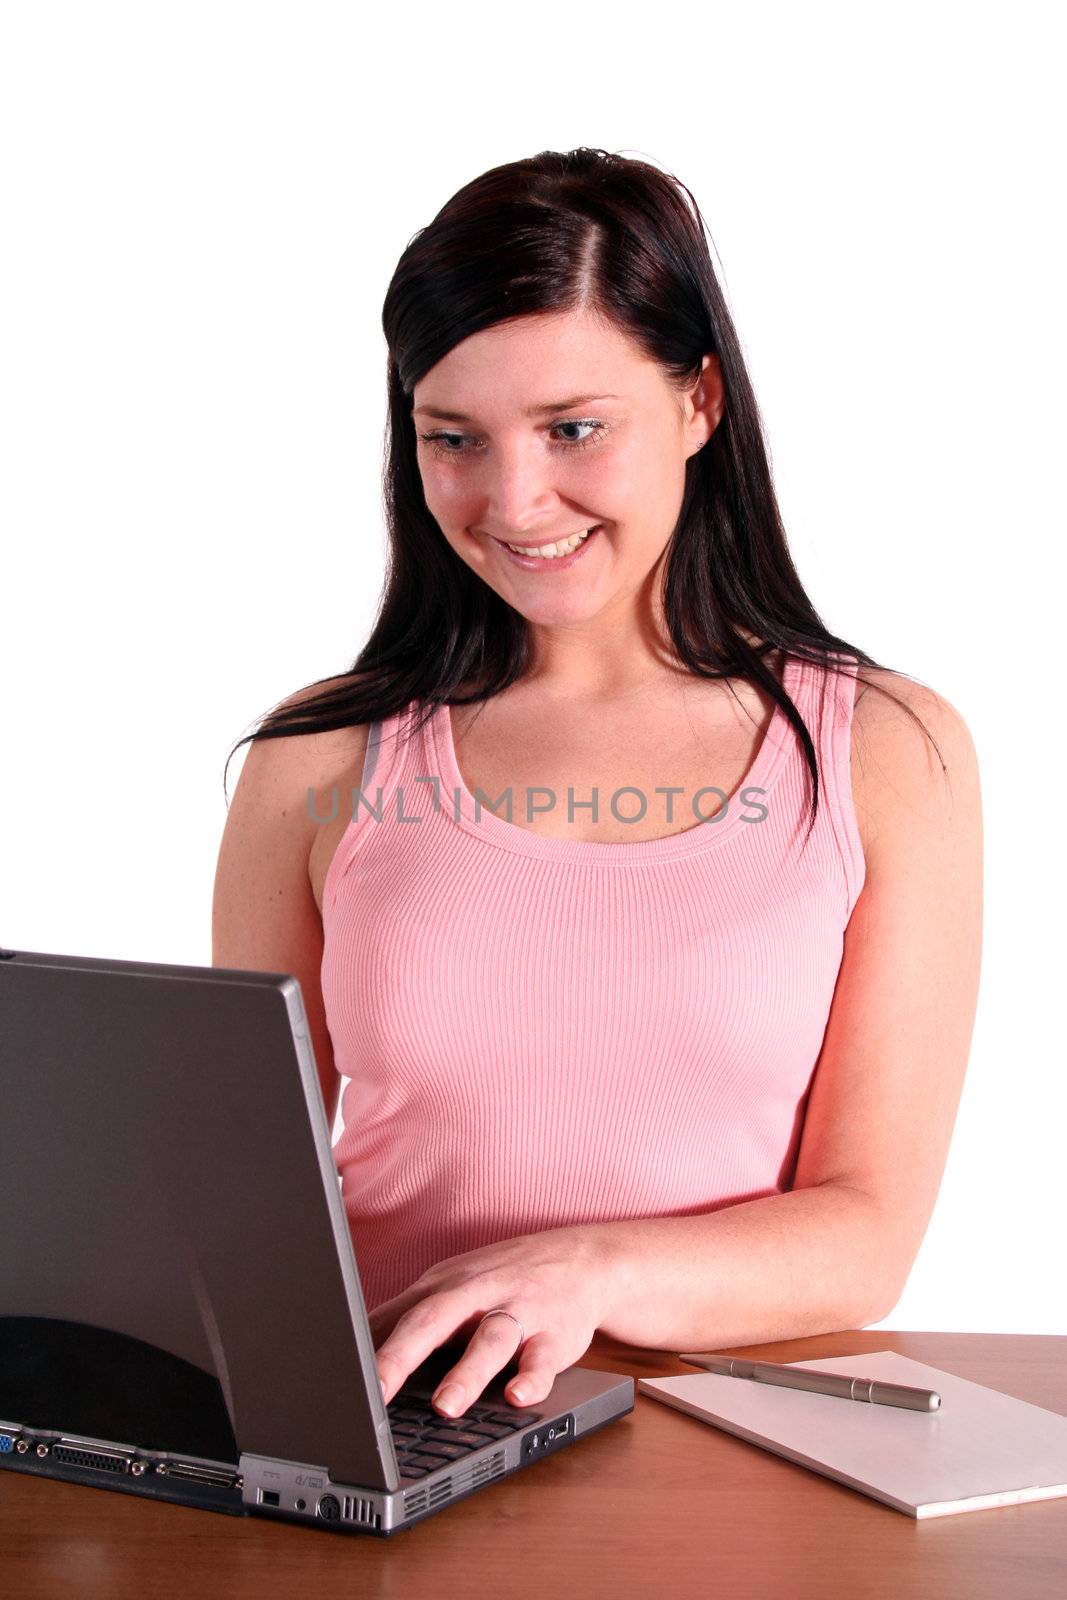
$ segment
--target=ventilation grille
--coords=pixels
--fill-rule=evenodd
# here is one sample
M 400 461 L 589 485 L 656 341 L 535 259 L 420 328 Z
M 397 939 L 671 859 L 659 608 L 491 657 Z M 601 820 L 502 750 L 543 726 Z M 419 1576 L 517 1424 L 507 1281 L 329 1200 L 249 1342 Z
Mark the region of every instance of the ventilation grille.
M 412 1517 L 435 1509 L 445 1502 L 452 1499 L 454 1492 L 454 1486 L 451 1480 L 446 1480 L 431 1489 L 423 1488 L 405 1496 L 404 1517 Z
M 469 1484 L 463 1487 L 473 1487 L 487 1480 L 503 1475 L 505 1466 L 505 1453 L 502 1449 L 489 1458 L 476 1464 L 469 1472 Z
M 380 1514 L 375 1510 L 373 1502 L 364 1498 L 345 1495 L 342 1502 L 342 1519 L 364 1526 L 380 1527 L 381 1522 Z
M 505 1450 L 500 1450 L 488 1458 L 434 1485 L 415 1489 L 404 1496 L 404 1516 L 410 1517 L 435 1508 L 443 1502 L 475 1488 L 488 1481 L 504 1474 L 505 1468 Z

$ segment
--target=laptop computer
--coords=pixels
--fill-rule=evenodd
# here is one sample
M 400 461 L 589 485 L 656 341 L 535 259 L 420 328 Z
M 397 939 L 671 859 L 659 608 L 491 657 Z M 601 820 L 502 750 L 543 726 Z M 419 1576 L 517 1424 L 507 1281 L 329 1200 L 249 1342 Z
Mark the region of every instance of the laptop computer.
M 4 1119 L 0 1285 L 0 1467 L 231 1514 L 271 1516 L 321 1529 L 388 1536 L 572 1444 L 634 1410 L 634 1380 L 574 1365 L 558 1376 L 549 1398 L 520 1412 L 503 1393 L 517 1366 L 511 1361 L 459 1419 L 444 1419 L 428 1403 L 437 1382 L 467 1346 L 463 1337 L 438 1348 L 385 1407 L 299 984 L 292 975 L 117 960 L 0 949 L 0 1091 Z

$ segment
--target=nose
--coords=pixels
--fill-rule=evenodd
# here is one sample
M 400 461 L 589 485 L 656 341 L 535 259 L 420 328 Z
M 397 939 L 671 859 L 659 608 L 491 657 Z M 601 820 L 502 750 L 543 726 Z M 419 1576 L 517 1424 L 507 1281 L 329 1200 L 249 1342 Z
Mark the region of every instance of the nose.
M 561 498 L 554 483 L 559 468 L 545 457 L 534 440 L 527 447 L 520 441 L 511 446 L 501 445 L 495 452 L 495 460 L 484 463 L 482 487 L 485 498 L 482 525 L 493 531 L 495 537 L 523 539 L 530 529 L 535 530 L 551 517 Z

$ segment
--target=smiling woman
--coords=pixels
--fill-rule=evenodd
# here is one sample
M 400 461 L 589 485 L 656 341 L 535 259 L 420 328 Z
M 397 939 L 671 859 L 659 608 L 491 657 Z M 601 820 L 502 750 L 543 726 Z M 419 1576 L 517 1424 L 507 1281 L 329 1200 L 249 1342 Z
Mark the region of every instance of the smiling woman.
M 541 1399 L 596 1334 L 672 1350 L 726 1347 L 862 1325 L 885 1315 L 906 1281 L 935 1202 L 966 1067 L 981 955 L 981 820 L 977 767 L 968 730 L 948 702 L 827 631 L 799 581 L 782 529 L 755 399 L 692 197 L 678 181 L 641 162 L 582 148 L 498 167 L 460 190 L 404 250 L 385 300 L 390 435 L 384 495 L 390 542 L 386 587 L 372 635 L 347 672 L 294 694 L 258 727 L 223 841 L 216 887 L 217 963 L 298 972 L 312 1024 L 327 1110 L 346 1076 L 336 1162 L 387 1396 L 436 1348 L 464 1341 L 438 1408 L 461 1410 L 511 1361 L 519 1370 L 507 1393 L 517 1405 Z M 320 829 L 308 818 L 304 795 L 337 784 L 355 800 Z
M 544 313 L 490 327 L 457 344 L 413 387 L 413 416 L 470 420 L 477 406 L 477 434 L 419 433 L 419 465 L 426 505 L 455 553 L 532 625 L 528 677 L 567 684 L 570 693 L 582 692 L 590 681 L 621 686 L 646 679 L 658 662 L 640 636 L 649 607 L 635 608 L 631 596 L 640 585 L 649 585 L 652 617 L 666 657 L 672 654 L 652 575 L 662 560 L 680 511 L 687 462 L 710 438 L 723 414 L 723 386 L 719 363 L 711 352 L 702 356 L 697 385 L 673 386 L 629 334 L 603 318 L 586 300 L 558 314 Z M 570 373 L 600 377 L 597 391 L 562 401 L 525 402 L 530 390 L 548 392 Z M 462 396 L 468 410 L 448 411 L 441 396 Z M 558 414 L 597 405 L 597 416 Z M 561 427 L 589 433 L 560 441 Z M 579 638 L 558 632 L 580 624 Z

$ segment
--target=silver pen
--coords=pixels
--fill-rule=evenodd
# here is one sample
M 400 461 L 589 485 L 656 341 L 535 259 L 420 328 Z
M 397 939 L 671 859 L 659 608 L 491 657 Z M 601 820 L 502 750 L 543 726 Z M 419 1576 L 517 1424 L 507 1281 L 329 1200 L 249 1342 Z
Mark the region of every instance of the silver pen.
M 678 1359 L 717 1374 L 748 1379 L 853 1400 L 929 1412 L 940 1409 L 941 1397 L 936 1391 L 829 1372 L 807 1370 L 789 1366 L 701 1353 L 679 1354 Z

